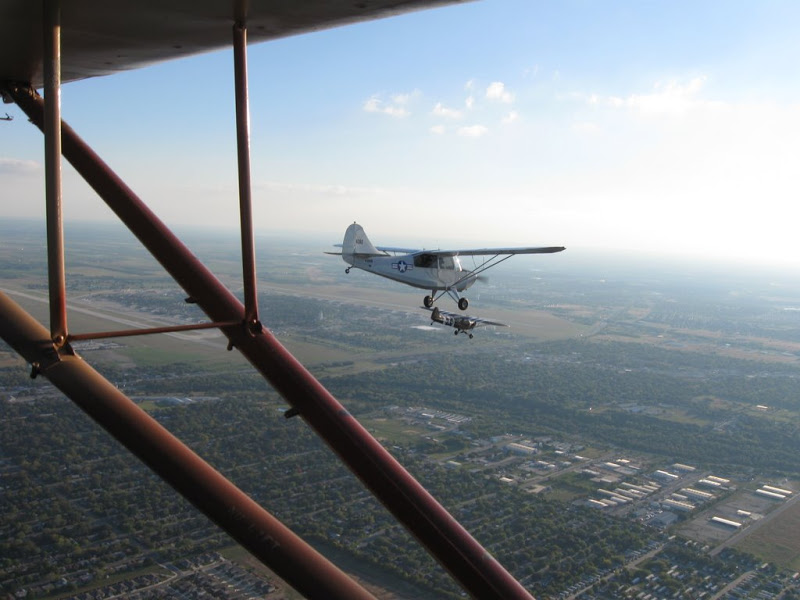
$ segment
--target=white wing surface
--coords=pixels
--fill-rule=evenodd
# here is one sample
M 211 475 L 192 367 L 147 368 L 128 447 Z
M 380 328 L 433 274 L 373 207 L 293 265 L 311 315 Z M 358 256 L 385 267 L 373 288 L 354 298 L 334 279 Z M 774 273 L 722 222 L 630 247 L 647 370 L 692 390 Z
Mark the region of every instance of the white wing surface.
M 546 247 L 528 247 L 506 248 L 493 248 L 471 249 L 449 250 L 440 250 L 424 251 L 428 254 L 440 256 L 488 256 L 507 255 L 530 254 L 536 254 L 557 253 L 566 249 L 562 246 L 548 246 Z

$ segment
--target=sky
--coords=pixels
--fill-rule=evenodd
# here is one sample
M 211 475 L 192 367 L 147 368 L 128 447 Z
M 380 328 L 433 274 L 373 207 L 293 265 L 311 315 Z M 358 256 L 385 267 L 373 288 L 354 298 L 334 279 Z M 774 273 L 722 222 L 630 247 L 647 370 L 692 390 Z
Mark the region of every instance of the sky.
M 633 253 L 800 265 L 800 79 L 798 75 L 800 4 L 792 0 L 590 1 L 482 0 L 253 45 L 249 50 L 252 188 L 257 232 L 296 231 L 319 236 L 322 245 L 338 242 L 349 222 L 361 222 L 374 244 L 400 246 L 452 247 L 453 239 L 471 245 L 564 245 L 576 253 L 608 248 Z M 239 226 L 231 49 L 65 85 L 62 91 L 62 116 L 169 226 Z M 44 217 L 43 138 L 14 105 L 2 106 L 14 120 L 0 122 L 0 217 Z M 64 213 L 66 220 L 114 220 L 111 213 L 65 162 Z

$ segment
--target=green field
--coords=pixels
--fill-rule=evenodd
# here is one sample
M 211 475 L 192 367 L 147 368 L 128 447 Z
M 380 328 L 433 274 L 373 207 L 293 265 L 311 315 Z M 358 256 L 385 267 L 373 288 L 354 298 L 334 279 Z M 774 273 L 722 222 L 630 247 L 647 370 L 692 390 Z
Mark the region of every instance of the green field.
M 754 554 L 766 562 L 770 562 L 792 571 L 800 571 L 800 503 L 795 503 L 767 524 L 745 538 L 736 548 Z

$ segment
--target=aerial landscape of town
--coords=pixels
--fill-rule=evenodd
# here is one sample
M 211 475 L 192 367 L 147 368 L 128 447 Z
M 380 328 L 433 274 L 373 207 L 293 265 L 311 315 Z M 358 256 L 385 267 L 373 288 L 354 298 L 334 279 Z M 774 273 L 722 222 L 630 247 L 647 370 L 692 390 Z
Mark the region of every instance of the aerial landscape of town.
M 509 325 L 476 329 L 472 340 L 432 321 L 419 291 L 358 272 L 346 274 L 342 260 L 322 254 L 337 240 L 261 235 L 257 239 L 261 320 L 347 408 L 535 597 L 557 599 L 800 599 L 800 402 L 800 285 L 792 272 L 597 254 L 570 249 L 557 257 L 517 257 L 469 290 L 470 313 Z M 9 598 L 298 598 L 293 591 L 120 446 L 4 344 L 0 343 L 0 594 Z M 218 470 L 380 598 L 461 598 L 462 591 L 299 418 L 284 418 L 288 406 L 213 329 L 195 332 L 74 342 L 75 351 Z M 72 224 L 66 226 L 68 307 L 72 332 L 199 322 L 205 318 L 130 235 L 113 225 Z M 0 224 L 0 290 L 46 324 L 47 275 L 41 222 L 14 220 Z M 236 234 L 189 229 L 184 236 L 191 249 L 235 292 L 242 287 Z M 439 300 L 443 309 L 456 310 L 447 296 Z
M 121 2 L 0 0 L 0 500 L 0 600 L 779 600 L 800 600 L 800 246 L 795 209 L 800 180 L 799 2 L 561 2 L 438 0 Z

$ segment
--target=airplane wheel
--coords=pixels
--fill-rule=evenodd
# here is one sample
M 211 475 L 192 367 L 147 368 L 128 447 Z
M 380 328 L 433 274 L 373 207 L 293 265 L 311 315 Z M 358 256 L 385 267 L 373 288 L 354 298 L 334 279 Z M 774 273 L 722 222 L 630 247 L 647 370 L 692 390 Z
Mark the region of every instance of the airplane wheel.
M 473 334 L 469 334 L 469 339 L 473 339 Z
M 432 296 L 425 296 L 423 300 L 423 303 L 426 308 L 430 308 L 433 304 L 433 300 Z
M 345 273 L 348 274 L 349 274 L 350 270 L 350 267 L 349 267 L 345 269 Z
M 458 306 L 460 310 L 464 311 L 468 308 L 469 304 L 468 300 L 465 298 L 460 298 L 458 302 Z
M 457 329 L 455 332 L 454 330 L 454 335 L 458 335 L 459 331 Z

